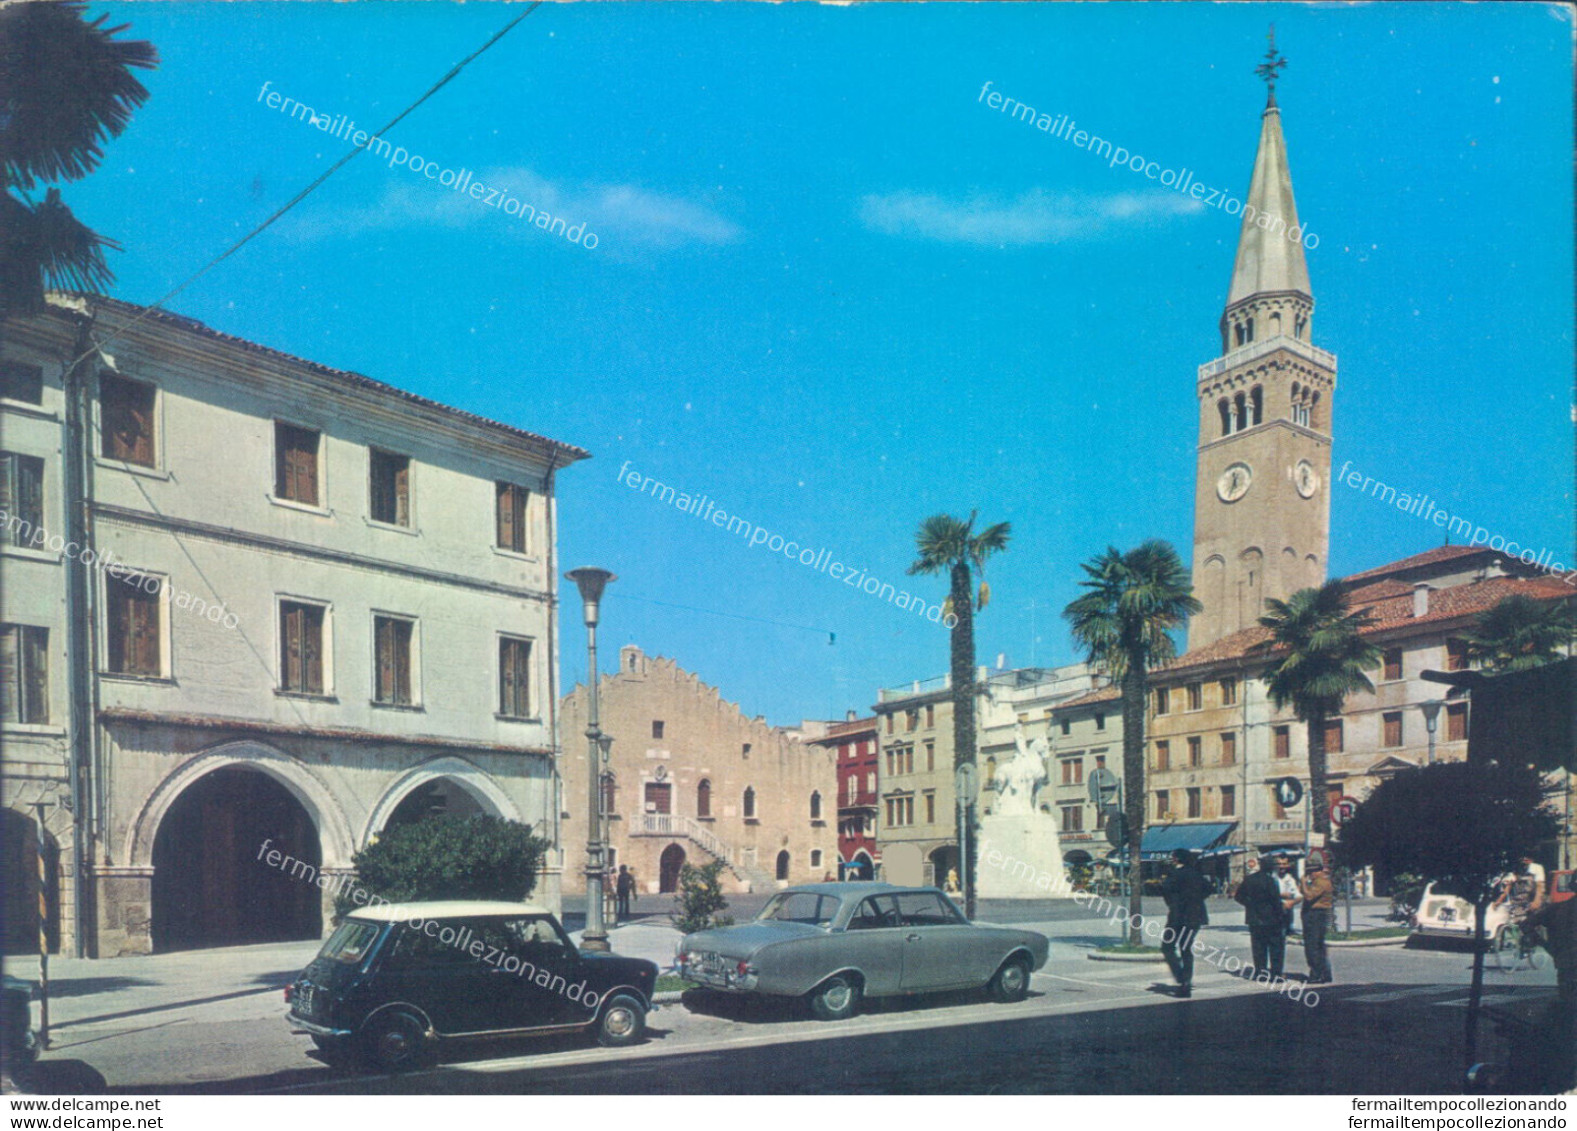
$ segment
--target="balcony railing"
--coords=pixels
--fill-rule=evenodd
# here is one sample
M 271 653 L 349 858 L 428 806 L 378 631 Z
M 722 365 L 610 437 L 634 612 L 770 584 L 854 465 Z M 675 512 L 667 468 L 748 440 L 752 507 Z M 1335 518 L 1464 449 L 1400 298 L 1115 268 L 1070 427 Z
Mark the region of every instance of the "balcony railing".
M 923 680 L 913 681 L 909 684 L 891 688 L 881 689 L 878 694 L 878 702 L 891 702 L 915 697 L 932 692 L 946 690 L 951 687 L 950 674 Z
M 1202 381 L 1279 349 L 1285 349 L 1334 372 L 1337 362 L 1336 355 L 1299 339 L 1281 335 L 1249 344 L 1212 361 L 1199 366 L 1198 378 Z

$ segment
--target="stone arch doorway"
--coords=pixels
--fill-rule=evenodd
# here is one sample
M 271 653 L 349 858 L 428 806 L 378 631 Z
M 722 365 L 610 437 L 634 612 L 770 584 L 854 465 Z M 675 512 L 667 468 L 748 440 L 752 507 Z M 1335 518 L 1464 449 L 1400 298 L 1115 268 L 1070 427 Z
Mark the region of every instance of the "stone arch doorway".
M 316 885 L 323 860 L 318 829 L 302 803 L 274 777 L 253 768 L 230 764 L 199 777 L 172 800 L 159 823 L 152 847 L 153 864 L 151 929 L 154 952 L 320 937 L 322 930 L 322 890 Z M 283 855 L 271 866 L 264 855 L 275 849 Z
M 685 850 L 676 843 L 671 843 L 662 851 L 659 862 L 659 893 L 672 893 L 678 890 L 680 873 L 686 859 Z
M 3 888 L 3 915 L 4 955 L 38 954 L 39 950 L 39 875 L 36 819 L 28 815 L 8 808 L 0 811 L 0 884 Z M 54 837 L 45 832 L 43 869 L 46 880 L 45 936 L 50 953 L 59 953 L 59 912 L 60 872 L 59 849 Z
M 361 843 L 365 845 L 391 824 L 402 823 L 437 813 L 465 816 L 486 815 L 517 821 L 522 819 L 517 807 L 494 779 L 472 763 L 462 758 L 447 756 L 428 761 L 402 774 L 385 792 L 374 808 L 363 830 Z
M 845 880 L 871 880 L 874 876 L 874 866 L 870 857 L 863 850 L 856 853 L 853 859 L 847 862 L 845 866 Z
M 928 882 L 951 892 L 958 892 L 961 888 L 961 875 L 958 868 L 959 858 L 957 847 L 953 845 L 944 845 L 932 850 L 927 861 L 930 878 Z
M 790 854 L 786 849 L 777 854 L 775 866 L 775 879 L 780 882 L 787 882 L 789 879 L 791 859 Z

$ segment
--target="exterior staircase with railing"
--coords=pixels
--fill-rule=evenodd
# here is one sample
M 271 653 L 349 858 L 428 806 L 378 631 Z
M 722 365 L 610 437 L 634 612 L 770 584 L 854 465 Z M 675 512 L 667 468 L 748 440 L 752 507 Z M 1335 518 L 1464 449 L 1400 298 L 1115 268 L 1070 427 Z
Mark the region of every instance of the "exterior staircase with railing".
M 729 870 L 755 892 L 770 892 L 776 888 L 776 880 L 772 874 L 746 861 L 743 854 L 714 834 L 704 823 L 683 815 L 648 812 L 638 815 L 629 828 L 628 835 L 679 838 L 686 839 L 714 858 L 722 861 Z

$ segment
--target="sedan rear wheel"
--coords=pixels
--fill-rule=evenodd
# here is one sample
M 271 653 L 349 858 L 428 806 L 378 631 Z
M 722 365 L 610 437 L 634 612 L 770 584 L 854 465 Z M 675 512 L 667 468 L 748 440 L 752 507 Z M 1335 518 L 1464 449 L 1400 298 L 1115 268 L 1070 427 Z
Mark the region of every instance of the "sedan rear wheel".
M 363 1032 L 362 1047 L 367 1059 L 378 1068 L 386 1072 L 394 1073 L 427 1066 L 437 1057 L 434 1042 L 428 1038 L 426 1026 L 414 1014 L 401 1010 L 382 1014 L 370 1021 Z
M 809 995 L 809 1002 L 812 1013 L 818 1020 L 833 1021 L 853 1017 L 859 1010 L 861 994 L 859 985 L 851 978 L 845 975 L 836 975 L 823 983 Z
M 1021 956 L 1010 959 L 1001 966 L 988 985 L 988 991 L 993 1000 L 1003 1003 L 1010 1003 L 1022 1000 L 1027 996 L 1031 974 L 1029 962 Z

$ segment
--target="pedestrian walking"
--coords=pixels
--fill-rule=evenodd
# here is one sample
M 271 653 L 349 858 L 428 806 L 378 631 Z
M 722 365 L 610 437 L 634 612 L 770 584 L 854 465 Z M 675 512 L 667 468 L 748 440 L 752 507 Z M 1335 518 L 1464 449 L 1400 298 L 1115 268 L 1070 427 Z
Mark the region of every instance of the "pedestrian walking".
M 1302 915 L 1303 944 L 1309 971 L 1307 981 L 1311 984 L 1327 984 L 1333 981 L 1326 945 L 1326 937 L 1330 924 L 1334 903 L 1334 886 L 1322 860 L 1316 857 L 1308 863 L 1302 889 L 1303 906 Z
M 1250 872 L 1237 889 L 1235 900 L 1245 908 L 1245 921 L 1250 933 L 1254 972 L 1274 979 L 1283 976 L 1285 953 L 1285 923 L 1282 891 L 1278 878 L 1274 873 L 1275 861 L 1269 855 L 1262 859 L 1259 870 Z
M 1181 848 L 1172 852 L 1173 868 L 1161 882 L 1161 892 L 1168 908 L 1166 928 L 1162 938 L 1162 953 L 1177 984 L 1176 997 L 1190 997 L 1194 963 L 1194 944 L 1198 930 L 1209 923 L 1205 900 L 1211 889 L 1209 882 L 1198 868 L 1194 854 Z
M 616 883 L 617 903 L 617 918 L 624 921 L 630 917 L 636 887 L 633 875 L 626 865 L 620 864 Z

